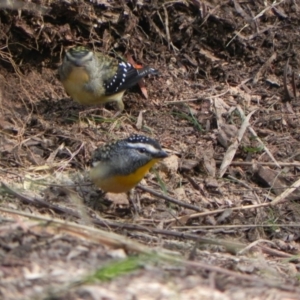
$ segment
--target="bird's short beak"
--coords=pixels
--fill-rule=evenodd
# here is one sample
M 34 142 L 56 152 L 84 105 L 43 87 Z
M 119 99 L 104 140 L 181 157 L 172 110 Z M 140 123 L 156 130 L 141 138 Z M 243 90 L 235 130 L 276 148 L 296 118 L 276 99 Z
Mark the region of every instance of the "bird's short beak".
M 157 152 L 157 158 L 162 159 L 168 157 L 168 155 L 165 151 L 161 150 L 158 154 Z

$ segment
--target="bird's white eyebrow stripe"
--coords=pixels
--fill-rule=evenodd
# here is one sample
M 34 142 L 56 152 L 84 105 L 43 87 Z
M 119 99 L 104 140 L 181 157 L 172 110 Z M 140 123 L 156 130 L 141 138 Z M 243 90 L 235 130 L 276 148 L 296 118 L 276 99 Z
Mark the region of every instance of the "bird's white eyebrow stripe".
M 160 150 L 154 147 L 153 145 L 141 143 L 128 143 L 128 146 L 132 148 L 145 148 L 148 152 L 153 153 L 158 153 Z

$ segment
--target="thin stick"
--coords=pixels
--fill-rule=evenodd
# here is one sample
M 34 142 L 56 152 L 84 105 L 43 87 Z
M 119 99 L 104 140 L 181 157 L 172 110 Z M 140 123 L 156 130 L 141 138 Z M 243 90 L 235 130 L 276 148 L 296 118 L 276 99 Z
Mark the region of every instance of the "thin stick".
M 282 193 L 275 198 L 271 203 L 272 206 L 274 206 L 280 203 L 281 203 L 289 201 L 288 196 L 289 195 L 295 191 L 300 185 L 300 179 L 299 179 L 295 182 Z
M 172 43 L 170 35 L 169 26 L 168 13 L 166 8 L 164 5 L 162 6 L 165 14 L 165 28 L 167 39 L 168 44 L 168 48 L 170 51 L 170 46 Z
M 184 103 L 198 101 L 202 99 L 200 98 L 204 98 L 211 99 L 220 97 L 228 93 L 229 91 L 229 89 L 228 88 L 225 92 L 215 95 L 208 96 L 207 94 L 202 94 L 198 96 L 197 97 L 197 98 L 184 99 L 175 101 L 167 101 L 163 103 L 165 104 L 179 104 Z
M 139 185 L 136 187 L 144 191 L 154 195 L 167 201 L 183 207 L 194 210 L 199 212 L 200 210 L 201 209 L 193 205 L 177 200 L 176 199 L 166 195 L 164 195 L 154 190 L 144 186 Z
M 284 167 L 300 167 L 300 163 L 296 162 L 276 162 L 278 163 L 276 164 L 272 162 L 265 162 L 253 161 L 249 162 L 241 161 L 233 161 L 232 160 L 231 165 L 240 166 L 252 166 L 255 164 L 263 166 L 277 166 L 277 164 L 281 166 Z M 216 160 L 217 165 L 218 164 L 220 164 L 223 162 L 220 160 Z
M 277 57 L 277 53 L 275 51 L 269 58 L 260 68 L 256 74 L 253 79 L 253 84 L 256 84 L 264 73 L 265 73 L 267 69 L 276 58 Z
M 228 148 L 224 156 L 224 158 L 220 167 L 219 176 L 221 178 L 222 178 L 233 159 L 240 143 L 246 130 L 250 125 L 249 121 L 251 117 L 256 111 L 257 110 L 254 110 L 247 115 L 247 117 L 244 116 L 242 125 L 238 132 L 238 135 L 236 139 Z M 237 105 L 237 109 L 240 110 L 239 105 Z
M 204 212 L 192 214 L 191 213 L 188 217 L 189 219 L 203 217 L 211 215 L 223 213 L 224 211 L 228 209 L 229 208 L 223 208 L 225 209 L 219 209 L 211 211 Z M 264 204 L 249 205 L 245 206 L 237 207 L 230 208 L 233 211 L 238 211 L 252 209 L 264 207 L 267 207 L 271 205 L 271 203 L 262 203 Z M 180 222 L 181 218 L 187 219 L 187 215 L 184 215 L 184 216 L 167 220 L 165 220 L 165 223 L 171 223 L 179 220 Z
M 171 228 L 176 229 L 187 230 L 191 232 L 192 231 L 200 230 L 205 229 L 222 229 L 226 230 L 227 229 L 243 228 L 245 229 L 256 228 L 283 227 L 293 227 L 298 228 L 300 227 L 300 223 L 278 224 L 276 222 L 276 226 L 275 224 L 250 224 L 246 225 L 244 224 L 226 225 L 227 224 L 220 225 L 209 225 L 189 226 L 174 226 Z
M 31 204 L 40 207 L 51 209 L 57 213 L 63 213 L 78 218 L 80 217 L 80 214 L 70 209 L 54 205 L 39 198 L 32 198 L 28 196 L 26 196 L 14 190 L 7 185 L 5 183 L 1 182 L 1 186 L 10 194 L 16 197 L 26 204 Z

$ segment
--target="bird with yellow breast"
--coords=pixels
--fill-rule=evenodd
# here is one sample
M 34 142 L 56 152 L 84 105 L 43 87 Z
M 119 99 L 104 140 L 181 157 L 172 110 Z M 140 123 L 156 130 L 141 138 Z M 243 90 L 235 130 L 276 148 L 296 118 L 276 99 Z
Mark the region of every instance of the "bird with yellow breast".
M 72 99 L 81 104 L 88 105 L 103 104 L 114 101 L 117 102 L 119 113 L 124 110 L 123 96 L 126 89 L 130 88 L 136 84 L 144 77 L 149 74 L 158 74 L 157 70 L 150 67 L 146 67 L 139 69 L 134 68 L 129 62 L 121 62 L 117 60 L 98 52 L 94 52 L 83 46 L 77 46 L 68 50 L 65 55 L 63 62 L 58 71 L 60 79 L 66 91 Z
M 106 192 L 117 193 L 127 192 L 139 183 L 154 164 L 160 160 L 167 157 L 168 155 L 161 147 L 159 143 L 155 140 L 141 135 L 132 135 L 129 138 L 110 143 L 96 150 L 92 158 L 92 167 L 90 171 L 90 177 L 94 184 Z

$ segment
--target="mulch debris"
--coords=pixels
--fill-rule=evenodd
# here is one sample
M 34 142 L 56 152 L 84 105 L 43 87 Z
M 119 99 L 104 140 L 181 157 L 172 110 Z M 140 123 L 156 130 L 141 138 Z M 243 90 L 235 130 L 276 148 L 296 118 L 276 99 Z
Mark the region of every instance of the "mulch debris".
M 300 49 L 299 28 L 299 6 L 296 1 L 171 1 L 16 1 L 0 3 L 0 179 L 2 183 L 0 233 L 0 297 L 4 299 L 27 299 L 53 297 L 57 299 L 152 299 L 157 298 L 202 299 L 299 299 L 299 191 L 298 172 L 300 168 L 299 143 L 298 65 Z M 142 92 L 138 86 L 128 90 L 124 97 L 125 111 L 114 120 L 115 105 L 84 107 L 71 100 L 65 93 L 56 73 L 66 49 L 75 45 L 84 45 L 119 59 L 132 58 L 138 65 L 149 65 L 159 70 L 159 74 L 145 79 Z M 134 132 L 158 139 L 170 155 L 149 173 L 128 199 L 106 195 L 91 184 L 88 177 L 89 161 L 94 150 L 108 141 L 125 138 Z M 181 264 L 151 262 L 131 273 L 101 283 L 85 281 L 86 277 L 112 260 L 125 258 L 132 254 L 146 254 L 156 248 L 186 260 Z

